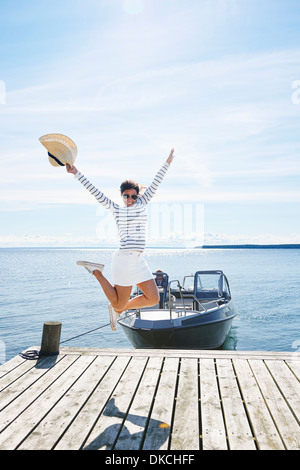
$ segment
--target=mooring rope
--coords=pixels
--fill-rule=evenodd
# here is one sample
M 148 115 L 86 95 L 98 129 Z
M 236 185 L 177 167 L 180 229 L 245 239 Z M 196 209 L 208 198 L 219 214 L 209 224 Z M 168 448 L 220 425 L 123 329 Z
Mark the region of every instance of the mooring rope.
M 59 343 L 62 344 L 72 340 L 90 333 L 96 331 L 105 327 L 110 326 L 110 323 L 107 323 L 91 330 L 85 332 L 76 336 L 70 338 Z M 134 312 L 128 315 L 126 315 L 126 318 L 128 318 L 136 314 L 136 311 L 134 311 Z
M 77 338 L 85 335 L 95 331 L 101 329 L 110 325 L 110 323 L 107 323 L 107 324 L 100 326 L 91 330 L 85 332 L 76 336 L 70 338 L 66 340 L 60 342 L 60 344 L 62 344 Z
M 40 351 L 36 350 L 27 350 L 27 351 L 19 353 L 19 356 L 23 358 L 23 359 L 32 360 L 37 360 L 40 356 Z M 60 342 L 60 345 L 80 337 L 98 330 L 104 328 L 111 325 L 108 323 L 87 331 L 81 334 L 77 335 L 65 340 Z M 134 312 L 129 315 L 126 316 L 126 318 L 130 317 L 136 314 L 135 310 Z
M 24 359 L 29 360 L 37 360 L 40 356 L 40 352 L 37 350 L 27 350 L 27 351 L 23 353 L 24 352 L 19 353 L 19 356 Z

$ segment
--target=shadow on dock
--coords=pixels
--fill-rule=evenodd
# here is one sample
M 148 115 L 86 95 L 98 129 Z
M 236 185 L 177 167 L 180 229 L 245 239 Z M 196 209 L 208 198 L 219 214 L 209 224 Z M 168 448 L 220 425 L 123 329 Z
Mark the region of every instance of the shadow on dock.
M 62 358 L 57 355 L 52 355 L 54 356 L 40 356 L 35 365 L 35 368 L 38 369 L 49 369 L 53 367 L 57 362 L 57 361 L 61 359 Z
M 119 410 L 115 405 L 115 401 L 113 397 L 107 404 L 102 415 L 109 417 L 123 419 L 122 423 L 113 424 L 107 428 L 91 442 L 87 446 L 83 447 L 83 450 L 106 450 L 111 449 L 111 442 L 108 436 L 114 436 L 113 448 L 117 440 L 118 442 L 115 450 L 122 450 L 122 442 L 126 443 L 131 442 L 133 447 L 139 449 L 147 450 L 144 446 L 145 442 L 144 441 L 146 434 L 148 428 L 155 429 L 155 440 L 157 445 L 156 449 L 151 448 L 151 450 L 160 449 L 169 437 L 170 431 L 170 425 L 159 420 L 133 414 L 128 414 Z M 131 433 L 124 423 L 125 420 L 140 428 L 141 430 L 134 433 Z M 126 445 L 123 449 L 129 449 Z

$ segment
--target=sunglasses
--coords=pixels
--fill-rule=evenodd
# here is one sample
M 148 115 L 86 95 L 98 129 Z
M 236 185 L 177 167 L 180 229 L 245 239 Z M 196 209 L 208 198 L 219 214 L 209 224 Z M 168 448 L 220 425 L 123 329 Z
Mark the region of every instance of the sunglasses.
M 121 196 L 125 199 L 127 199 L 131 198 L 135 200 L 137 200 L 138 196 L 139 195 L 132 195 L 124 194 Z

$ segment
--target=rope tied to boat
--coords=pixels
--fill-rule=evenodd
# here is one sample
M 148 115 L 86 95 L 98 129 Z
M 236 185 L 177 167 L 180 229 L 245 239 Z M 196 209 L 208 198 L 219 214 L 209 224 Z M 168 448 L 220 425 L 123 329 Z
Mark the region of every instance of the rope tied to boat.
M 40 358 L 42 356 L 38 350 L 27 350 L 27 351 L 19 353 L 19 356 L 27 360 L 36 360 Z M 109 326 L 110 326 L 110 322 L 80 334 L 72 337 L 60 342 L 60 345 L 70 341 L 88 334 Z M 126 316 L 127 318 L 132 316 L 136 314 L 135 310 L 134 312 Z

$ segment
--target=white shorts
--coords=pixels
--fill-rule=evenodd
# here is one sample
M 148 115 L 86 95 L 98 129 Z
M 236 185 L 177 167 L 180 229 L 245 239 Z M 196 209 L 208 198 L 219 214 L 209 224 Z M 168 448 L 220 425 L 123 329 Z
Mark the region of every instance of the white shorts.
M 124 286 L 133 286 L 140 283 L 154 278 L 150 269 L 144 257 L 144 252 L 124 250 L 119 250 L 113 254 L 112 263 L 112 271 L 113 281 L 115 285 Z

